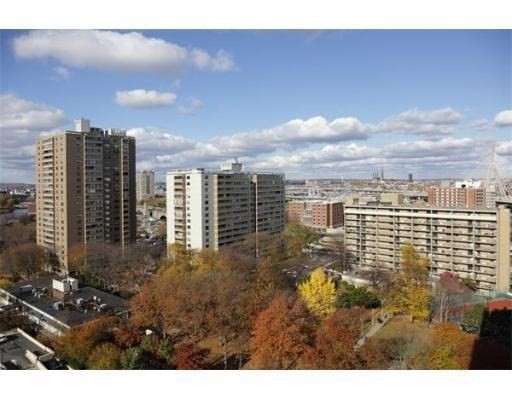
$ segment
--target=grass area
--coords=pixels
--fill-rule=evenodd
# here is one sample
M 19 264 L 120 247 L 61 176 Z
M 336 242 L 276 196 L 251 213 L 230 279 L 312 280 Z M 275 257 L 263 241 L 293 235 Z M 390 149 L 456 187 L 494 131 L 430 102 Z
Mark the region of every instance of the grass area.
M 387 339 L 399 337 L 403 337 L 405 331 L 416 336 L 431 336 L 431 327 L 427 323 L 415 321 L 414 323 L 411 323 L 409 316 L 395 316 L 373 336 L 377 339 Z

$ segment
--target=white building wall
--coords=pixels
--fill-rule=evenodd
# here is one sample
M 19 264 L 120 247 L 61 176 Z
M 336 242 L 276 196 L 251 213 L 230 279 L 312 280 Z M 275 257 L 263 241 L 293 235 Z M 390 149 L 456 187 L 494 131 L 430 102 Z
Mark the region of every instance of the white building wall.
M 186 238 L 187 248 L 196 249 L 203 249 L 205 241 L 205 236 L 204 232 L 205 228 L 204 217 L 205 191 L 205 174 L 201 171 L 196 171 L 198 172 L 186 173 L 186 180 Z
M 174 206 L 174 174 L 168 173 L 166 177 L 166 211 L 167 217 L 166 221 L 167 225 L 167 245 L 171 244 L 175 242 L 174 216 L 175 209 Z

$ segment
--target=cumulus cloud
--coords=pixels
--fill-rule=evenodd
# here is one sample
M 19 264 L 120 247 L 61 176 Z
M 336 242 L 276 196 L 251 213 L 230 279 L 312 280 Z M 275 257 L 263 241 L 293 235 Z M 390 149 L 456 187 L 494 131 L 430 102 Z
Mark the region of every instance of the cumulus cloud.
M 453 134 L 454 129 L 451 125 L 455 124 L 461 121 L 462 117 L 460 113 L 449 107 L 433 110 L 421 110 L 417 108 L 405 111 L 396 116 L 388 118 L 378 124 L 378 131 L 386 133 L 400 133 L 424 135 L 439 135 L 441 136 Z
M 486 131 L 493 130 L 497 128 L 509 127 L 512 126 L 512 110 L 504 110 L 495 115 L 493 122 L 486 119 L 481 119 L 476 121 L 471 124 L 471 126 L 474 130 L 481 131 Z
M 159 92 L 154 90 L 138 89 L 125 91 L 117 91 L 116 93 L 115 100 L 118 105 L 129 108 L 141 109 L 152 108 L 158 108 L 167 107 L 173 105 L 176 99 L 176 94 L 169 92 Z
M 120 32 L 93 30 L 36 30 L 21 35 L 14 39 L 13 48 L 16 56 L 20 58 L 33 59 L 42 59 L 53 58 L 67 66 L 81 68 L 94 68 L 104 70 L 130 72 L 148 72 L 178 75 L 187 67 L 191 66 L 200 70 L 219 71 L 228 71 L 234 69 L 235 65 L 232 55 L 224 50 L 219 50 L 213 55 L 201 49 L 188 49 L 163 39 L 148 37 L 141 33 L 135 32 L 122 33 Z
M 188 106 L 179 106 L 177 109 L 178 112 L 182 114 L 193 114 L 195 111 L 203 106 L 203 102 L 200 100 L 195 98 L 191 98 L 190 101 L 190 105 Z
M 1 137 L 0 153 L 2 181 L 21 182 L 29 182 L 33 180 L 34 172 L 34 144 L 37 137 L 44 132 L 54 130 L 66 122 L 63 110 L 44 104 L 32 102 L 21 98 L 11 93 L 0 94 L 0 129 Z
M 499 127 L 503 127 L 512 126 L 512 109 L 510 110 L 505 110 L 500 112 L 495 116 L 494 123 Z
M 20 133 L 38 130 L 52 129 L 62 124 L 65 120 L 65 116 L 63 110 L 43 104 L 38 104 L 18 97 L 14 94 L 9 93 L 5 94 L 0 94 L 0 128 L 3 130 L 11 130 Z

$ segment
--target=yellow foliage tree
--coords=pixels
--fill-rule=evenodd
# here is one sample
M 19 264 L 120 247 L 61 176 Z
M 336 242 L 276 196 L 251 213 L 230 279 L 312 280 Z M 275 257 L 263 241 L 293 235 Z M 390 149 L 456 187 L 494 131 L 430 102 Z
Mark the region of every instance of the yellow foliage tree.
M 315 269 L 308 280 L 299 285 L 298 290 L 298 294 L 304 301 L 311 312 L 319 318 L 325 318 L 333 314 L 335 310 L 336 292 L 335 284 L 333 283 L 331 278 L 325 275 L 323 268 L 320 267 Z
M 401 313 L 409 313 L 412 319 L 427 320 L 430 314 L 430 300 L 431 300 L 428 269 L 430 265 L 430 260 L 422 256 L 412 245 L 408 244 L 402 247 L 401 252 L 401 271 L 392 281 L 387 294 L 386 311 L 396 314 Z

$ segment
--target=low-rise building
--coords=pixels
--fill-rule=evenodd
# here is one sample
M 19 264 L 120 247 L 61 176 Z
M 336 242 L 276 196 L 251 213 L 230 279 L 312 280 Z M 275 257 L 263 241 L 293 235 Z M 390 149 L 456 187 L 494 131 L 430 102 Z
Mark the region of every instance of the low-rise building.
M 68 331 L 72 328 L 97 319 L 105 315 L 127 316 L 129 309 L 128 303 L 125 299 L 92 287 L 79 288 L 77 279 L 67 277 L 49 276 L 18 283 L 8 290 L 0 289 L 0 293 L 7 297 L 11 303 L 16 305 L 21 312 L 31 321 L 52 334 L 59 335 Z
M 54 370 L 67 369 L 65 365 L 59 360 L 55 358 L 54 350 L 44 345 L 28 334 L 21 329 L 16 328 L 11 330 L 0 333 L 0 369 L 13 370 Z
M 418 251 L 431 260 L 431 276 L 437 276 L 444 272 L 454 272 L 460 277 L 475 280 L 478 290 L 488 293 L 507 292 L 511 283 L 511 218 L 509 209 L 502 207 L 494 209 L 480 209 L 425 207 L 345 206 L 345 227 L 347 248 L 354 256 L 356 267 L 363 268 L 380 267 L 395 271 L 399 269 L 401 249 L 404 244 L 412 244 Z
M 286 218 L 286 223 L 298 223 L 318 231 L 322 232 L 328 229 L 343 226 L 343 203 L 334 201 L 293 201 L 287 203 Z
M 485 207 L 486 203 L 486 199 L 485 188 L 467 187 L 463 185 L 462 186 L 453 188 L 441 187 L 428 187 L 428 204 L 437 207 L 465 207 L 470 208 L 481 207 Z

